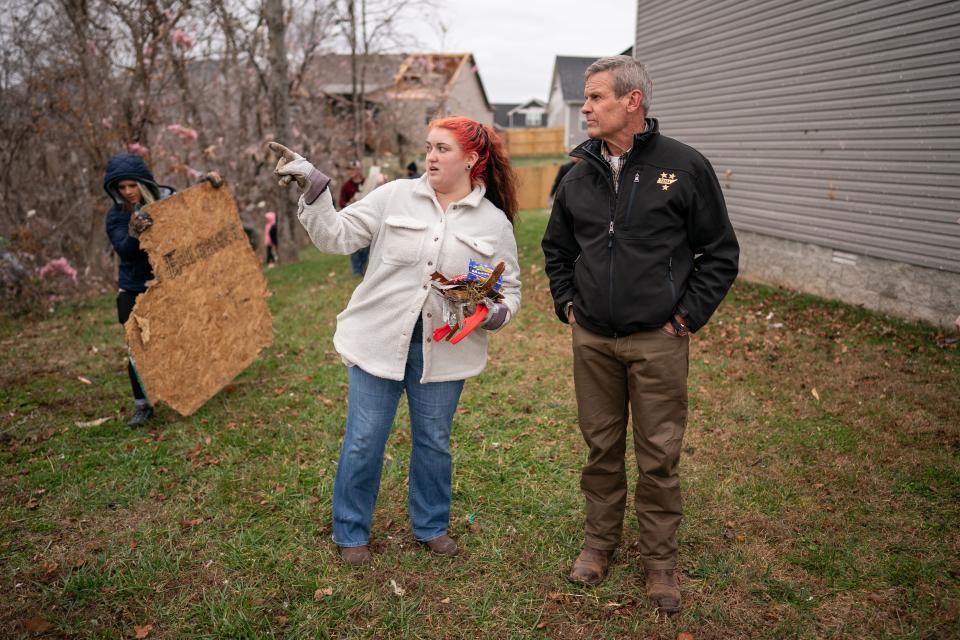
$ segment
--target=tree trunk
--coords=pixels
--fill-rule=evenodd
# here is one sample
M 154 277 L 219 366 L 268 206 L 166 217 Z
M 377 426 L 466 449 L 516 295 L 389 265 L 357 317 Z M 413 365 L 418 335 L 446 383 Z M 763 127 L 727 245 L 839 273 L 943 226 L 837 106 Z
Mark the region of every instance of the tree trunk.
M 88 32 L 90 25 L 89 6 L 86 0 L 65 0 L 62 5 L 73 30 L 73 52 L 80 69 L 79 89 L 81 106 L 78 115 L 87 132 L 91 132 L 95 130 L 91 122 L 96 111 L 91 94 L 92 80 L 93 74 Z M 84 245 L 83 266 L 96 267 L 98 255 L 104 244 L 103 210 L 90 206 L 87 218 L 86 241 Z M 89 167 L 103 167 L 106 153 L 102 150 L 99 138 L 88 133 L 84 138 L 87 155 L 85 164 Z M 91 170 L 86 181 L 93 188 L 96 182 L 93 176 L 97 173 Z M 85 151 L 78 149 L 80 155 Z
M 349 40 L 351 47 L 351 69 L 352 91 L 353 136 L 354 158 L 359 159 L 363 156 L 361 144 L 362 128 L 361 101 L 362 97 L 359 90 L 359 77 L 358 66 L 359 44 L 357 36 L 357 29 L 356 0 L 350 0 L 348 6 L 350 35 Z
M 275 139 L 285 144 L 290 144 L 288 60 L 285 41 L 286 27 L 282 0 L 264 0 L 263 10 L 269 33 L 270 91 L 270 105 Z M 295 207 L 287 192 L 278 190 L 276 199 L 279 251 L 282 259 L 288 262 L 297 260 L 297 248 L 292 226 L 297 223 L 295 216 Z

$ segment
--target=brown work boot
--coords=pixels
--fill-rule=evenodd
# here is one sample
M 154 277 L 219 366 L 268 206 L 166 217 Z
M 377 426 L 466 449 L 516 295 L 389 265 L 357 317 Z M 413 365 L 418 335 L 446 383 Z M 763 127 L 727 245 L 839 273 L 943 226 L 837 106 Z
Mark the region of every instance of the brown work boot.
M 674 569 L 646 569 L 646 592 L 647 596 L 658 610 L 664 613 L 671 614 L 679 612 L 681 608 L 681 596 L 678 581 Z
M 612 551 L 608 550 L 602 550 L 585 546 L 575 561 L 571 572 L 568 577 L 570 581 L 592 586 L 600 584 L 606 576 Z
M 444 556 L 452 557 L 458 555 L 458 545 L 448 534 L 443 535 L 425 542 L 424 543 L 433 553 Z
M 360 566 L 368 564 L 372 561 L 368 545 L 361 546 L 345 547 L 339 547 L 341 558 L 345 564 L 352 566 Z

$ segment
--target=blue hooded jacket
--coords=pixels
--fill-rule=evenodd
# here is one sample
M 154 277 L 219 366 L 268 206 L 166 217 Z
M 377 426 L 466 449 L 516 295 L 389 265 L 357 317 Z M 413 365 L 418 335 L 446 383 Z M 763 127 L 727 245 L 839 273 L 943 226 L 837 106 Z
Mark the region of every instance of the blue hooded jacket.
M 103 184 L 105 190 L 115 203 L 106 214 L 106 231 L 112 245 L 120 258 L 119 273 L 119 287 L 124 290 L 139 293 L 146 290 L 146 282 L 152 278 L 152 272 L 147 255 L 140 247 L 138 239 L 131 237 L 128 230 L 131 213 L 126 207 L 117 190 L 117 183 L 123 180 L 135 180 L 147 187 L 157 200 L 168 196 L 174 192 L 173 188 L 158 184 L 141 156 L 125 153 L 115 155 L 108 161 Z

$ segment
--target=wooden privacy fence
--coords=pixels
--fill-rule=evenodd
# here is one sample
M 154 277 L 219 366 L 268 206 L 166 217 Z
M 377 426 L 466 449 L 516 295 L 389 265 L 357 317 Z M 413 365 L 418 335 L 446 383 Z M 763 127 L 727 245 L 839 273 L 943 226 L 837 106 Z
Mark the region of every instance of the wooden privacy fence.
M 518 204 L 520 209 L 535 209 L 548 207 L 549 193 L 560 166 L 559 162 L 536 166 L 515 167 L 514 171 L 518 180 Z
M 500 132 L 510 157 L 564 155 L 566 151 L 564 144 L 564 132 L 562 128 L 517 128 L 515 129 L 505 129 Z

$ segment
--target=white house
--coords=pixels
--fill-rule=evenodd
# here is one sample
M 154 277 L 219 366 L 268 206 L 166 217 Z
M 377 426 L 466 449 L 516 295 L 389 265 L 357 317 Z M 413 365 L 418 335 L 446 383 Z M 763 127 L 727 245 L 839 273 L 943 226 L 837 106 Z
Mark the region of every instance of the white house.
M 537 99 L 531 99 L 524 103 L 496 103 L 492 105 L 494 109 L 494 122 L 496 126 L 503 128 L 522 128 L 545 127 L 547 123 L 547 104 Z
M 587 139 L 586 122 L 580 110 L 584 100 L 584 73 L 589 65 L 601 56 L 585 57 L 556 56 L 548 102 L 547 127 L 564 128 L 565 145 L 569 149 L 579 144 Z

